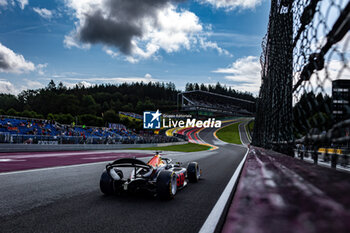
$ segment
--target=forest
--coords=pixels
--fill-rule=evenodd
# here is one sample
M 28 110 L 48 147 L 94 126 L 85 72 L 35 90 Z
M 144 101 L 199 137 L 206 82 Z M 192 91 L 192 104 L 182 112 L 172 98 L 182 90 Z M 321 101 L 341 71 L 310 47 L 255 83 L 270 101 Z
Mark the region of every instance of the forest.
M 108 123 L 121 123 L 130 128 L 141 128 L 140 123 L 135 121 L 131 121 L 127 118 L 119 118 L 118 111 L 132 112 L 142 114 L 143 111 L 161 109 L 162 112 L 170 112 L 176 110 L 177 94 L 181 91 L 176 89 L 175 83 L 168 83 L 152 82 L 146 83 L 140 82 L 116 84 L 97 84 L 90 87 L 86 87 L 82 84 L 78 84 L 71 88 L 66 87 L 62 82 L 56 84 L 52 79 L 45 88 L 30 90 L 25 90 L 17 95 L 7 94 L 0 94 L 0 115 L 7 115 L 54 120 L 60 123 L 67 124 L 74 122 L 79 125 L 100 126 L 104 126 Z M 245 92 L 240 92 L 219 83 L 212 85 L 208 85 L 193 83 L 186 83 L 186 91 L 195 90 L 200 90 L 212 92 L 255 101 L 255 97 L 251 93 Z

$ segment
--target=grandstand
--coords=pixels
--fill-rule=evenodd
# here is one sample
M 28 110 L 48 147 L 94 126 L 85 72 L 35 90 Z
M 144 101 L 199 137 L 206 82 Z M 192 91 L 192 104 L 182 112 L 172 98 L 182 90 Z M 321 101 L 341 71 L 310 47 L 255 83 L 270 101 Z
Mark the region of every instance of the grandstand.
M 0 115 L 0 143 L 15 143 L 38 144 L 121 144 L 144 143 L 157 143 L 178 141 L 179 139 L 175 137 L 169 137 L 151 134 L 139 134 L 127 129 L 123 124 L 110 124 L 110 127 L 97 127 L 87 126 L 67 125 L 61 124 L 52 120 L 26 118 Z
M 182 111 L 189 112 L 194 112 L 198 115 L 221 116 L 225 115 L 236 116 L 253 116 L 255 111 L 255 102 L 247 100 L 224 95 L 205 91 L 199 90 L 192 91 L 188 91 L 184 92 L 178 94 L 177 103 L 178 108 Z

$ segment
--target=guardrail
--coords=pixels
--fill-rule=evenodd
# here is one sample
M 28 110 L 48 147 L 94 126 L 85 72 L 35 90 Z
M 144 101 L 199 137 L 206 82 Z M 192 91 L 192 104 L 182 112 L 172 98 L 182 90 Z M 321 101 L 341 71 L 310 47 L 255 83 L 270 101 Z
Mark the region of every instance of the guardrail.
M 350 172 L 350 152 L 348 149 L 342 148 L 328 148 L 322 147 L 317 149 L 304 147 L 305 148 L 300 148 L 294 149 L 294 156 L 302 160 L 307 160 L 319 165 L 327 165 L 334 169 L 341 168 L 348 169 Z
M 128 137 L 124 136 L 114 137 L 102 137 L 96 136 L 92 137 L 74 136 L 59 136 L 37 135 L 11 134 L 12 133 L 0 133 L 0 143 L 6 143 L 13 144 L 11 143 L 20 144 L 132 144 L 139 143 L 137 144 L 152 143 L 161 143 L 178 142 L 186 139 L 179 137 L 174 136 L 170 137 L 154 135 L 152 136 L 140 136 Z

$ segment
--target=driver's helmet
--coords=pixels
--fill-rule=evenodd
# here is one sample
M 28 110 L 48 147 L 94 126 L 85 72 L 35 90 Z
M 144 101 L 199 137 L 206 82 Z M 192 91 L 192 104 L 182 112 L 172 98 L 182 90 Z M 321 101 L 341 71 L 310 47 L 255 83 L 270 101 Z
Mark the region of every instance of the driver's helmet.
M 153 167 L 153 168 L 157 168 L 158 167 L 165 164 L 164 162 L 160 156 L 159 152 L 155 152 L 157 153 L 149 160 L 147 164 Z

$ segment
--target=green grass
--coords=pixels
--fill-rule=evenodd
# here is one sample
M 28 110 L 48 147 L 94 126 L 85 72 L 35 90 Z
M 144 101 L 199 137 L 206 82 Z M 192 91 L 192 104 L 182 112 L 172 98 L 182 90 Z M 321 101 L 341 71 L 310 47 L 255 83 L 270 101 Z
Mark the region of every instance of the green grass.
M 238 123 L 231 124 L 217 131 L 216 136 L 221 140 L 228 143 L 241 144 L 242 144 L 240 138 L 239 134 L 238 125 L 242 122 L 236 122 Z
M 248 137 L 251 141 L 251 135 L 252 137 L 254 127 L 254 123 L 255 121 L 253 120 L 251 121 L 246 125 L 245 125 L 248 136 Z
M 253 133 L 254 123 L 256 121 L 253 120 L 254 121 L 250 121 L 248 125 L 248 127 L 251 133 L 252 131 Z
M 192 143 L 188 143 L 186 144 L 178 145 L 166 146 L 156 147 L 138 148 L 131 148 L 129 149 L 138 150 L 145 150 L 170 151 L 187 152 L 191 152 L 202 151 L 207 150 L 211 148 L 210 146 L 203 145 Z
M 134 121 L 132 120 L 139 122 L 141 122 L 141 119 L 139 119 L 128 116 L 121 114 L 119 114 L 119 116 L 122 120 L 122 118 L 128 118 L 129 120 L 130 121 Z

